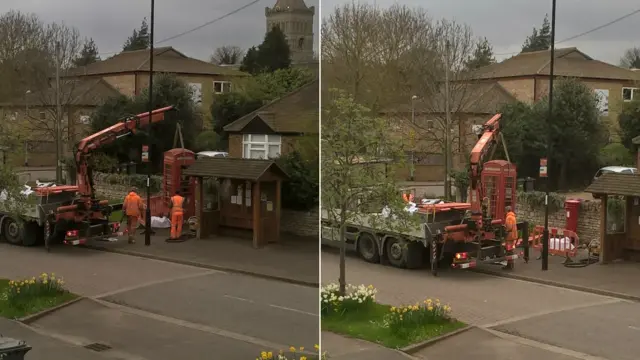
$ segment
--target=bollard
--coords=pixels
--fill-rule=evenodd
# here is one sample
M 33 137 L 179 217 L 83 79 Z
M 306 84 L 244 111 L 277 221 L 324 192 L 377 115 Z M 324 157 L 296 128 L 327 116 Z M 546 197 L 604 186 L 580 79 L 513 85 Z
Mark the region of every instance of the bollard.
M 26 342 L 6 337 L 0 337 L 0 359 L 5 360 L 24 360 L 27 352 L 31 350 L 31 347 L 26 344 Z

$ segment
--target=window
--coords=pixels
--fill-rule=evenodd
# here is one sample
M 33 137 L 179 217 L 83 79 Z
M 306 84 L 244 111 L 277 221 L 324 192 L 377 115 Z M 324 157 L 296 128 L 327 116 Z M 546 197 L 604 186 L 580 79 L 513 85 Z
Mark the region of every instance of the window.
M 46 120 L 46 112 L 41 111 L 40 113 L 39 111 L 39 119 L 42 120 Z
M 304 45 L 304 39 L 302 36 L 300 39 L 299 37 L 298 43 L 298 47 L 299 49 L 303 49 Z
M 214 88 L 214 92 L 217 94 L 229 92 L 231 89 L 231 82 L 227 81 L 215 81 L 213 82 Z
M 636 99 L 640 99 L 640 89 L 638 88 L 623 87 L 622 91 L 622 95 L 623 101 L 627 102 Z
M 281 135 L 270 135 L 246 134 L 243 137 L 243 158 L 260 159 L 271 159 L 279 157 L 281 152 Z

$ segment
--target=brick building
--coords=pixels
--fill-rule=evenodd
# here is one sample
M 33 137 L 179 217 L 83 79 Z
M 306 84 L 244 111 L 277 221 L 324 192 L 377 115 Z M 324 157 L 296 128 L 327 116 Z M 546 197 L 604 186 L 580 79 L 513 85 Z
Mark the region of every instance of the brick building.
M 206 119 L 203 123 L 210 124 L 210 107 L 216 94 L 230 91 L 234 81 L 248 75 L 232 67 L 217 65 L 186 56 L 172 47 L 162 47 L 154 49 L 154 73 L 167 73 L 174 74 L 194 89 L 194 101 L 200 104 Z M 67 73 L 67 77 L 83 79 L 102 79 L 123 94 L 129 96 L 134 96 L 139 94 L 148 87 L 149 73 L 149 50 L 144 50 L 123 52 L 107 59 L 74 69 Z
M 310 140 L 317 142 L 317 135 L 319 131 L 319 81 L 316 80 L 280 98 L 275 100 L 227 125 L 224 130 L 229 133 L 229 153 L 231 157 L 254 158 L 274 158 L 292 151 L 300 141 L 310 136 Z

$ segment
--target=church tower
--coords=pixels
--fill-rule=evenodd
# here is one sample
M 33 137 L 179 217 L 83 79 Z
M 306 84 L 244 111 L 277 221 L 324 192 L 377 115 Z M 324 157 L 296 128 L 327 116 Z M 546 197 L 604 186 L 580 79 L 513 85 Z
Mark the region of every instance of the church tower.
M 307 7 L 303 0 L 277 0 L 276 4 L 271 8 L 265 8 L 266 23 L 268 32 L 275 26 L 279 26 L 286 37 L 290 48 L 291 60 L 293 64 L 309 63 L 314 61 L 313 26 L 313 20 L 315 12 L 315 7 Z

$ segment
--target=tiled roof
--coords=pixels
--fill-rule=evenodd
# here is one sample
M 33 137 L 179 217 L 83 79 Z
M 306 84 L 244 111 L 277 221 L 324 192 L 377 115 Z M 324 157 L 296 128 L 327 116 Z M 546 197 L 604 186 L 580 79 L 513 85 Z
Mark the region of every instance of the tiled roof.
M 318 133 L 319 121 L 319 81 L 316 80 L 306 85 L 305 85 L 282 97 L 277 99 L 225 126 L 224 130 L 228 132 L 240 132 L 253 120 L 257 117 L 270 127 L 276 133 Z
M 78 80 L 63 80 L 61 83 L 61 105 L 92 106 L 98 106 L 104 103 L 108 98 L 121 95 L 119 91 L 102 79 L 82 79 Z M 0 106 L 56 106 L 56 95 L 55 86 L 45 90 L 30 93 L 26 96 L 22 96 L 1 105 Z
M 184 171 L 184 175 L 193 176 L 227 178 L 254 181 L 258 181 L 266 172 L 271 172 L 283 180 L 289 179 L 284 170 L 273 161 L 269 160 L 234 158 L 205 158 L 199 159 L 192 165 Z
M 640 197 L 640 174 L 605 173 L 593 182 L 585 191 L 586 192 L 594 194 L 599 194 L 616 195 Z
M 154 72 L 208 75 L 246 76 L 246 74 L 237 70 L 232 67 L 220 66 L 193 58 L 188 57 L 171 47 L 163 47 L 154 49 Z M 149 71 L 149 50 L 138 50 L 136 51 L 129 51 L 120 53 L 110 58 L 71 70 L 68 75 L 72 76 L 95 75 L 102 75 L 127 72 L 144 71 Z
M 632 81 L 640 80 L 640 73 L 636 72 L 593 59 L 576 48 L 555 48 L 554 76 L 558 76 Z M 490 79 L 525 76 L 550 75 L 550 50 L 522 53 L 498 63 L 489 65 L 476 70 L 471 76 L 475 79 Z
M 453 84 L 454 89 L 451 89 L 452 98 L 450 101 L 450 111 L 457 113 L 490 114 L 496 113 L 501 106 L 508 103 L 516 102 L 518 100 L 514 96 L 495 81 L 488 82 L 484 81 L 464 84 L 464 83 Z M 445 113 L 444 92 L 441 95 L 437 96 L 435 101 L 416 100 L 414 106 L 415 113 Z M 407 113 L 411 113 L 411 103 L 383 110 L 382 114 L 388 114 L 396 112 Z

